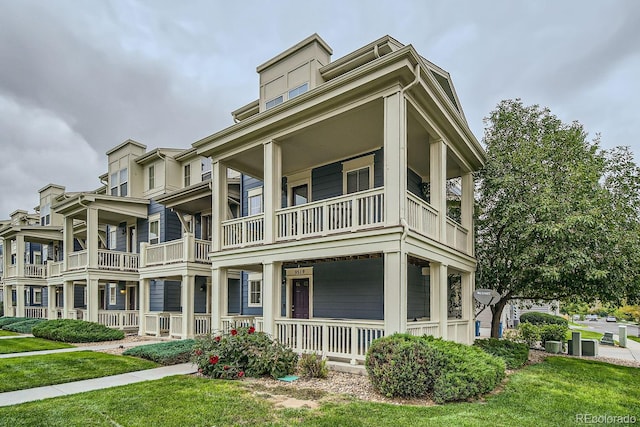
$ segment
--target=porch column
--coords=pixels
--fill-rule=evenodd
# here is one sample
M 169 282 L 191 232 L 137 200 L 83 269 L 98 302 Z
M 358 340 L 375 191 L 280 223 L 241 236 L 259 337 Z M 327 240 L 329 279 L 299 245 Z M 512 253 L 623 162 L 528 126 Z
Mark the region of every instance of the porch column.
M 468 172 L 462 175 L 462 186 L 461 209 L 461 224 L 468 232 L 466 246 L 466 253 L 470 255 L 474 255 L 474 236 L 473 221 L 474 199 L 474 181 L 472 173 Z
M 264 144 L 264 185 L 263 189 L 264 211 L 264 243 L 266 244 L 275 242 L 277 227 L 275 221 L 275 210 L 281 208 L 282 198 L 282 162 L 281 149 L 280 145 L 273 141 L 269 141 Z
M 16 308 L 15 317 L 25 317 L 25 285 L 18 283 L 16 286 Z
M 430 302 L 431 320 L 438 321 L 439 325 L 440 335 L 443 339 L 447 339 L 448 308 L 447 293 L 447 266 L 441 263 L 431 262 L 430 265 L 430 276 L 431 298 Z
M 263 263 L 263 279 L 262 283 L 263 289 L 263 331 L 272 336 L 276 335 L 275 319 L 281 315 L 281 310 L 282 268 L 282 262 Z M 311 317 L 314 315 L 310 313 Z
M 406 101 L 400 91 L 384 98 L 384 198 L 385 220 L 387 225 L 400 225 L 405 216 L 407 185 L 406 119 Z
M 446 166 L 447 146 L 443 140 L 439 139 L 430 143 L 430 204 L 438 212 L 437 229 L 437 235 L 440 242 L 446 242 Z
M 466 272 L 461 275 L 461 284 L 462 290 L 461 294 L 462 304 L 462 319 L 467 320 L 467 330 L 465 336 L 465 343 L 469 344 L 473 343 L 474 337 L 474 323 L 473 325 L 474 315 L 473 293 L 474 285 L 474 273 Z
M 0 271 L 0 277 L 6 276 L 11 260 L 11 240 L 5 240 L 4 238 L 0 238 L 0 245 L 3 249 L 2 265 Z
M 87 239 L 86 244 L 88 264 L 88 268 L 98 268 L 98 246 L 99 248 L 98 239 L 98 209 L 94 208 L 87 208 L 87 224 L 86 222 L 87 229 Z
M 141 279 L 139 283 L 139 328 L 138 335 L 143 336 L 146 334 L 146 319 L 145 315 L 149 312 L 149 299 L 150 279 Z
M 26 252 L 24 236 L 19 234 L 16 237 L 16 271 L 15 273 L 16 277 L 25 277 L 25 258 Z
M 181 285 L 182 316 L 182 338 L 193 338 L 194 334 L 194 314 L 195 316 L 194 303 L 195 275 L 183 275 Z
M 47 305 L 48 319 L 51 320 L 57 319 L 56 304 L 56 285 L 47 285 Z
M 8 316 L 12 305 L 11 294 L 11 286 L 4 284 L 3 286 L 2 284 L 3 300 L 3 307 L 5 316 Z
M 63 238 L 62 258 L 63 262 L 63 271 L 67 271 L 69 266 L 68 265 L 68 261 L 69 255 L 74 249 L 73 218 L 69 217 L 64 217 Z M 64 318 L 67 318 L 67 314 L 66 312 Z
M 87 282 L 87 316 L 86 320 L 97 323 L 99 319 L 98 313 L 99 307 L 99 283 L 98 279 L 88 278 L 86 284 Z
M 211 217 L 212 227 L 212 252 L 220 251 L 222 243 L 222 227 L 221 223 L 226 219 L 228 198 L 227 175 L 227 167 L 219 161 L 214 161 L 212 164 L 212 213 Z
M 63 318 L 67 319 L 76 317 L 70 317 L 69 312 L 75 308 L 74 299 L 74 285 L 73 281 L 65 281 L 63 285 L 63 310 L 64 308 Z
M 211 305 L 211 332 L 222 330 L 222 317 L 227 315 L 227 309 L 228 305 L 227 298 L 228 283 L 227 278 L 227 270 L 223 268 L 212 268 L 212 282 Z
M 402 333 L 406 332 L 407 322 L 407 272 L 406 253 L 400 252 L 389 252 L 384 254 L 384 323 L 385 335 L 389 335 L 398 332 Z

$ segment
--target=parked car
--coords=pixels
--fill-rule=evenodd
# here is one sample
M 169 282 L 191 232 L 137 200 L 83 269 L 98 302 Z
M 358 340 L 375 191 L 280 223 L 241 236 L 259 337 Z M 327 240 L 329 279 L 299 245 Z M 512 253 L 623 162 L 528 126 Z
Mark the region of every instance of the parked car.
M 579 321 L 581 318 L 582 317 L 578 314 L 574 314 L 572 318 L 573 318 L 574 321 Z
M 617 320 L 615 316 L 607 316 L 606 318 L 606 322 L 617 322 Z
M 598 316 L 594 314 L 589 314 L 585 316 L 585 320 L 590 321 L 596 321 L 598 320 Z

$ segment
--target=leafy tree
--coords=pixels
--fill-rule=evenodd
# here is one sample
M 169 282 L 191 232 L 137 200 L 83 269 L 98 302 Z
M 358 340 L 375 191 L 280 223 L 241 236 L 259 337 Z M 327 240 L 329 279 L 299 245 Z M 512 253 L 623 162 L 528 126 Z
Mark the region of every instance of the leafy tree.
M 565 124 L 544 107 L 524 105 L 517 99 L 502 101 L 486 120 L 484 141 L 487 151 L 487 164 L 478 174 L 477 227 L 478 287 L 495 289 L 502 297 L 492 308 L 492 336 L 497 337 L 500 317 L 506 304 L 512 299 L 551 300 L 619 301 L 637 287 L 638 268 L 626 269 L 637 256 L 630 251 L 637 246 L 624 240 L 623 235 L 637 228 L 638 193 L 626 198 L 628 188 L 638 189 L 637 169 L 623 149 L 609 154 L 599 148 L 599 138 L 589 141 L 583 127 L 577 122 Z M 619 223 L 626 223 L 622 231 L 618 231 Z M 637 233 L 633 241 L 638 242 Z

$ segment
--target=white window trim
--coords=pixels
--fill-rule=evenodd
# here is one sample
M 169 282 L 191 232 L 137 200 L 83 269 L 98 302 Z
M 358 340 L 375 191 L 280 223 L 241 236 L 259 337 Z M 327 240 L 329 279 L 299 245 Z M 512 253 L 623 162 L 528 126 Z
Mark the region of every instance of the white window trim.
M 293 206 L 292 191 L 293 188 L 306 184 L 308 189 L 308 203 L 314 200 L 312 198 L 311 175 L 311 169 L 309 169 L 287 176 L 287 202 L 288 206 Z
M 263 282 L 261 273 L 250 273 L 248 275 L 247 286 L 248 284 L 247 291 L 248 289 L 247 298 L 247 307 L 262 307 L 263 305 L 262 300 L 263 302 Z M 259 282 L 260 284 L 259 303 L 252 303 L 251 300 L 252 291 L 251 286 L 252 282 Z
M 309 91 L 309 82 L 305 82 L 295 87 L 288 90 L 287 93 L 288 99 L 292 99 L 305 93 Z M 296 95 L 291 96 L 291 93 L 297 90 L 303 88 L 301 87 L 306 86 L 306 89 L 302 92 L 301 92 Z
M 117 284 L 115 283 L 109 283 L 109 305 L 116 305 L 117 303 Z
M 185 164 L 183 168 L 183 187 L 187 187 L 191 185 L 191 175 L 192 177 L 191 170 L 191 164 Z M 187 173 L 188 170 L 188 175 Z
M 258 215 L 262 213 L 264 213 L 264 204 L 263 191 L 263 187 L 257 187 L 247 191 L 247 216 Z M 256 197 L 258 196 L 262 197 L 261 198 L 261 208 L 259 213 L 250 214 L 250 200 L 252 197 Z
M 347 195 L 347 176 L 348 172 L 350 172 L 369 167 L 369 189 L 374 188 L 374 154 L 364 156 L 360 157 L 348 161 L 342 162 L 343 170 L 342 168 L 343 176 L 343 195 Z
M 117 246 L 117 227 L 111 226 L 110 224 L 109 229 L 108 249 L 111 250 L 115 250 Z
M 150 216 L 148 220 L 148 238 L 147 240 L 149 244 L 157 244 L 161 242 L 160 218 L 160 214 L 157 214 Z M 157 236 L 158 242 L 154 243 L 151 243 L 151 224 L 157 221 L 158 223 L 158 231 Z
M 148 190 L 152 190 L 156 188 L 156 168 L 154 163 L 147 168 L 147 180 Z
M 42 289 L 36 288 L 35 288 L 33 292 L 33 303 L 41 305 L 42 303 Z
M 292 304 L 291 304 L 293 289 L 293 279 L 309 279 L 309 319 L 313 319 L 313 267 L 303 267 L 301 268 L 297 268 L 285 269 L 286 295 L 286 318 L 292 318 Z

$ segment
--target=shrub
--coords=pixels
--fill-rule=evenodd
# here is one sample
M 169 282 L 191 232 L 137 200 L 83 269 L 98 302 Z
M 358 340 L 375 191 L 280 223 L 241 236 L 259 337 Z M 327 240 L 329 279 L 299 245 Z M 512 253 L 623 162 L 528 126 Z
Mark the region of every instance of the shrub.
M 195 343 L 195 339 L 184 339 L 186 340 L 171 341 L 138 346 L 128 349 L 123 352 L 124 355 L 137 357 L 153 361 L 165 365 L 172 365 L 189 362 Z
M 544 325 L 538 326 L 540 335 L 540 340 L 543 346 L 545 345 L 546 341 L 555 341 L 566 342 L 566 336 L 568 329 L 569 329 L 567 325 L 553 324 Z
M 4 326 L 14 323 L 20 322 L 31 319 L 32 318 L 24 317 L 4 317 L 0 318 L 0 328 L 4 329 Z
M 328 374 L 328 368 L 326 365 L 326 360 L 320 356 L 313 353 L 303 353 L 300 357 L 298 364 L 299 370 L 302 376 L 306 378 L 326 378 Z
M 199 367 L 198 371 L 204 375 L 214 378 L 235 379 L 245 376 L 257 377 L 267 375 L 277 378 L 294 373 L 298 358 L 295 353 L 278 342 L 271 339 L 267 334 L 255 331 L 255 327 L 234 329 L 227 334 L 212 336 L 196 340 L 193 353 L 192 360 Z
M 57 341 L 77 343 L 107 341 L 118 340 L 124 338 L 124 332 L 119 330 L 112 329 L 98 323 L 69 319 L 59 319 L 57 320 L 50 320 L 37 325 L 31 330 L 34 336 Z
M 514 369 L 521 367 L 527 362 L 529 353 L 529 347 L 525 344 L 507 340 L 502 340 L 494 338 L 490 338 L 486 339 L 478 339 L 473 344 L 491 355 L 501 358 L 505 363 L 507 368 Z
M 536 325 L 551 324 L 568 325 L 568 321 L 564 318 L 546 313 L 532 312 L 528 312 L 520 315 L 520 323 L 528 323 Z
M 519 339 L 523 342 L 530 348 L 535 347 L 540 340 L 540 332 L 539 327 L 535 325 L 530 323 L 520 323 L 518 326 L 518 331 Z
M 29 319 L 21 321 L 8 324 L 3 327 L 3 329 L 10 331 L 27 334 L 32 333 L 32 328 L 37 325 L 47 321 L 46 319 L 34 318 L 33 319 Z
M 395 334 L 374 341 L 368 350 L 365 364 L 373 385 L 379 391 L 387 396 L 407 396 L 418 397 L 430 394 L 436 403 L 467 399 L 493 390 L 505 376 L 505 364 L 502 360 L 484 352 L 480 348 L 429 337 L 416 337 L 404 334 Z

